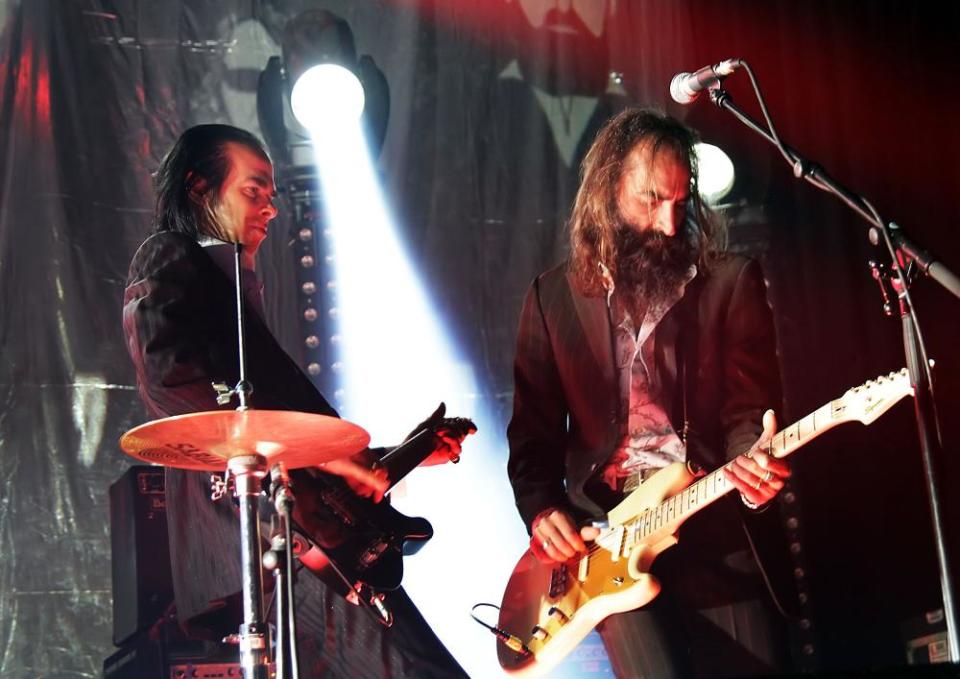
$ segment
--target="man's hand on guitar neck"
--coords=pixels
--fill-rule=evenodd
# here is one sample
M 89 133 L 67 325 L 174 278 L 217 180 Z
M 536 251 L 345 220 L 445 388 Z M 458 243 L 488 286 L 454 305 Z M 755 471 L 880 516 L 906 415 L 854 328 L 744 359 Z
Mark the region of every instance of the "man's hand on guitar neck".
M 432 454 L 422 462 L 420 466 L 430 466 L 449 462 L 458 463 L 462 448 L 462 443 L 466 436 L 477 431 L 476 426 L 467 418 L 445 418 L 440 421 L 440 426 L 434 430 L 436 446 Z
M 756 509 L 772 500 L 783 488 L 786 480 L 791 474 L 788 464 L 782 460 L 765 453 L 777 429 L 776 419 L 773 410 L 767 410 L 763 417 L 763 431 L 760 437 L 750 450 L 734 459 L 724 470 L 724 474 L 740 493 L 743 502 L 751 509 Z
M 437 409 L 424 421 L 416 427 L 404 440 L 408 440 L 422 431 L 428 429 L 433 432 L 435 444 L 434 450 L 419 466 L 432 466 L 449 462 L 458 463 L 462 447 L 462 443 L 466 436 L 477 432 L 477 427 L 470 419 L 461 417 L 445 418 L 445 403 L 441 402 Z
M 587 549 L 585 542 L 594 540 L 601 533 L 597 527 L 587 526 L 578 530 L 570 514 L 560 508 L 550 508 L 537 515 L 532 523 L 531 550 L 540 561 L 545 563 L 568 560 Z

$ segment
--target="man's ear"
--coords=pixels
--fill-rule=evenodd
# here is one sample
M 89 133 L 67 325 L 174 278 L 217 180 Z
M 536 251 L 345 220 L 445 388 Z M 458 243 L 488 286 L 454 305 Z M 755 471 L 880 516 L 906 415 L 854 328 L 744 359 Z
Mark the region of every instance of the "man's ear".
M 202 203 L 208 190 L 208 181 L 202 177 L 198 176 L 193 172 L 189 172 L 186 177 L 189 195 L 192 201 L 198 204 Z

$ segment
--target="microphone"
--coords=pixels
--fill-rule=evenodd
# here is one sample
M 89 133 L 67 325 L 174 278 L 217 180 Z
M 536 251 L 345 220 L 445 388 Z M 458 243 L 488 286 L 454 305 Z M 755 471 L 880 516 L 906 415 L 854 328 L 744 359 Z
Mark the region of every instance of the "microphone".
M 672 79 L 669 87 L 671 96 L 677 103 L 685 105 L 692 103 L 703 90 L 712 88 L 742 65 L 739 59 L 728 59 L 711 66 L 704 67 L 692 73 L 679 73 Z

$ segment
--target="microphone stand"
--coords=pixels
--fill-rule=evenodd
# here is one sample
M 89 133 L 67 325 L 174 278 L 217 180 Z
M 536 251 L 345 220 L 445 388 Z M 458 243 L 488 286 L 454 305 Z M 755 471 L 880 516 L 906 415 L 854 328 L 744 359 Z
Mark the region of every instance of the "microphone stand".
M 722 86 L 722 80 L 709 89 L 711 102 L 731 113 L 744 124 L 777 147 L 792 166 L 794 176 L 838 197 L 871 225 L 868 234 L 873 245 L 883 241 L 891 256 L 891 272 L 882 272 L 872 263 L 874 274 L 880 284 L 888 314 L 892 313 L 884 286 L 887 280 L 898 298 L 901 319 L 905 358 L 914 392 L 914 410 L 932 520 L 946 625 L 947 640 L 950 658 L 954 662 L 960 662 L 959 622 L 943 528 L 943 509 L 939 490 L 942 447 L 930 374 L 931 361 L 927 359 L 922 337 L 909 292 L 908 264 L 914 264 L 960 300 L 960 278 L 907 238 L 896 224 L 887 225 L 867 200 L 849 191 L 834 180 L 818 165 L 805 159 L 780 140 L 771 122 L 754 76 L 749 66 L 741 60 L 741 65 L 747 70 L 770 128 L 765 129 L 737 106 Z
M 270 654 L 267 639 L 267 627 L 263 619 L 263 592 L 259 514 L 259 498 L 262 478 L 266 475 L 265 458 L 258 453 L 230 459 L 227 469 L 234 474 L 236 491 L 240 501 L 243 621 L 239 629 L 240 661 L 244 679 L 268 679 Z M 244 333 L 244 310 L 241 277 L 241 254 L 243 246 L 236 242 L 234 249 L 235 279 L 237 314 L 239 381 L 232 391 L 218 394 L 217 400 L 219 404 L 226 404 L 234 394 L 239 398 L 238 411 L 248 411 L 247 399 L 254 389 L 246 378 L 246 363 Z
M 266 458 L 254 452 L 230 458 L 226 473 L 233 475 L 240 509 L 242 598 L 243 622 L 239 628 L 239 657 L 243 679 L 267 679 L 271 676 L 269 635 L 263 612 L 262 554 L 259 512 L 259 498 L 262 492 L 262 479 L 267 475 Z M 295 626 L 291 619 L 288 627 L 282 615 L 294 615 L 290 563 L 284 556 L 277 561 L 286 561 L 275 570 L 278 593 L 278 629 L 281 635 L 279 653 L 279 679 L 297 676 Z M 231 391 L 223 384 L 213 384 L 218 405 L 227 405 L 235 395 L 239 402 L 237 410 L 243 412 L 249 410 L 248 399 L 254 388 L 246 377 L 246 359 L 244 329 L 244 310 L 241 275 L 241 262 L 242 244 L 235 243 L 234 253 L 238 346 L 239 381 Z M 277 503 L 285 508 L 292 506 L 292 496 L 288 493 L 278 492 Z M 280 573 L 285 565 L 287 572 L 285 579 Z M 284 552 L 289 553 L 289 540 L 287 540 Z M 292 667 L 286 667 L 285 660 L 289 660 Z
M 277 530 L 271 540 L 271 548 L 263 555 L 263 565 L 274 574 L 274 596 L 276 603 L 277 632 L 276 645 L 276 678 L 281 679 L 299 679 L 299 667 L 296 636 L 296 616 L 294 592 L 293 547 L 291 517 L 295 499 L 290 486 L 290 479 L 284 464 L 280 461 L 270 469 L 271 490 L 278 519 Z

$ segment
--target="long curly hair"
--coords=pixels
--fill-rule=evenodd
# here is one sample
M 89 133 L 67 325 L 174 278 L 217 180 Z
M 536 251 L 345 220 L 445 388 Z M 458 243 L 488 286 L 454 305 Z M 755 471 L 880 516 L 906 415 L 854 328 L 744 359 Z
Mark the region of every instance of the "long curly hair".
M 653 155 L 661 151 L 672 152 L 689 167 L 692 180 L 686 228 L 692 232 L 685 234 L 698 244 L 698 265 L 706 269 L 723 244 L 724 230 L 720 218 L 703 203 L 697 188 L 697 158 L 693 149 L 699 138 L 695 132 L 675 119 L 655 110 L 631 108 L 623 111 L 603 125 L 581 164 L 581 182 L 569 223 L 571 251 L 569 269 L 580 292 L 589 296 L 602 295 L 605 289 L 601 263 L 616 280 L 618 261 L 617 234 L 624 224 L 618 206 L 618 190 L 627 155 L 640 143 L 650 144 Z

